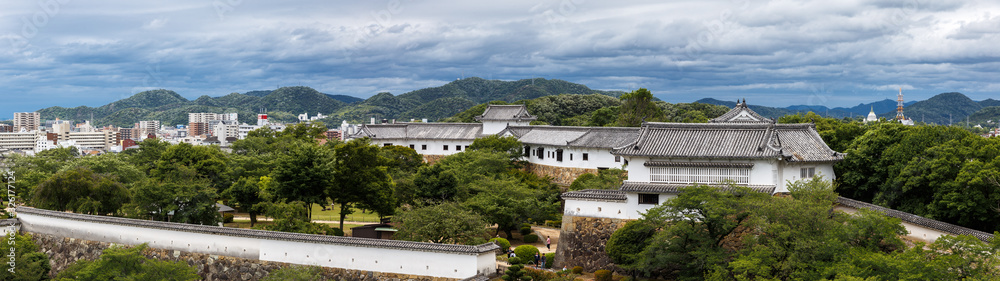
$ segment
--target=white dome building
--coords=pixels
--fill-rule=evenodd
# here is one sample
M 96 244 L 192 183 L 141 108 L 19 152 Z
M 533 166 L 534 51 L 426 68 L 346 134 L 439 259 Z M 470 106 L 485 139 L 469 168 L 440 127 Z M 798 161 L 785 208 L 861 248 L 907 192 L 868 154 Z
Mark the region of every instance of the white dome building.
M 865 120 L 865 123 L 869 122 L 873 122 L 878 121 L 878 118 L 873 109 L 873 107 L 872 107 L 870 112 Z

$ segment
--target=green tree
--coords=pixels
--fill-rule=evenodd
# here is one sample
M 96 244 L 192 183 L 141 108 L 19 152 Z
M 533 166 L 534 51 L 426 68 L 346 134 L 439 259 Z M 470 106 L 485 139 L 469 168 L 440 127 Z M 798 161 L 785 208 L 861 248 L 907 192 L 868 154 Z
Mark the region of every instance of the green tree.
M 0 268 L 0 280 L 31 281 L 49 280 L 49 273 L 51 269 L 48 256 L 44 253 L 39 251 L 39 247 L 33 242 L 31 234 L 16 234 L 13 240 L 14 244 L 11 248 L 14 252 L 14 256 L 6 258 L 15 262 L 13 269 L 10 263 L 5 262 Z
M 324 235 L 333 235 L 334 231 L 325 224 L 310 222 L 309 214 L 303 202 L 291 202 L 287 203 L 282 200 L 278 202 L 269 202 L 264 204 L 267 215 L 274 219 L 272 225 L 258 226 L 258 228 L 275 231 Z
M 155 168 L 162 155 L 170 145 L 168 142 L 153 138 L 148 138 L 138 143 L 139 148 L 127 150 L 123 153 L 129 156 L 125 159 L 141 170 L 148 173 Z
M 226 188 L 231 184 L 230 180 L 226 178 L 226 172 L 228 169 L 228 158 L 218 147 L 212 146 L 196 146 L 186 143 L 179 144 L 170 146 L 160 155 L 160 159 L 156 161 L 156 168 L 152 170 L 151 175 L 156 178 L 161 179 L 167 179 L 167 177 L 175 175 L 175 170 L 181 167 L 187 167 L 196 172 L 196 176 L 206 180 L 217 190 Z
M 386 146 L 381 148 L 380 155 L 387 161 L 385 165 L 390 176 L 395 184 L 394 200 L 399 204 L 412 204 L 416 198 L 417 188 L 414 181 L 418 170 L 426 166 L 421 155 L 411 148 L 400 146 Z
M 278 160 L 273 172 L 274 179 L 277 184 L 274 193 L 276 197 L 293 201 L 299 201 L 308 206 L 312 204 L 321 204 L 325 205 L 328 194 L 328 188 L 334 185 L 334 179 L 343 180 L 335 172 L 334 164 L 335 158 L 332 152 L 327 147 L 314 144 L 305 144 L 294 149 L 287 155 Z M 311 219 L 311 208 L 305 207 L 310 211 L 308 215 Z
M 388 161 L 381 156 L 379 148 L 371 144 L 369 138 L 361 138 L 338 144 L 333 149 L 335 154 L 336 164 L 333 172 L 337 180 L 328 192 L 333 200 L 341 206 L 340 221 L 340 227 L 343 228 L 343 222 L 355 204 L 359 207 L 374 211 L 381 216 L 391 215 L 397 206 L 393 196 L 394 192 L 394 185 L 385 165 Z
M 148 179 L 136 184 L 132 190 L 133 200 L 124 207 L 127 217 L 193 224 L 214 225 L 220 220 L 216 205 L 216 190 L 210 186 L 207 180 L 198 178 L 195 170 L 185 166 L 180 166 L 161 176 L 168 180 Z
M 600 189 L 616 189 L 621 186 L 622 183 L 625 178 L 625 171 L 620 169 L 609 169 L 605 170 L 599 170 L 597 175 L 588 173 L 580 176 L 570 185 L 569 190 Z
M 479 192 L 463 204 L 482 216 L 487 222 L 498 226 L 497 232 L 503 231 L 508 239 L 512 239 L 512 231 L 518 229 L 522 223 L 530 221 L 542 221 L 549 218 L 556 208 L 553 198 L 546 198 L 547 193 L 541 190 L 532 189 L 515 177 L 506 176 L 498 178 L 480 180 L 471 184 L 470 188 Z
M 129 192 L 123 185 L 83 167 L 78 167 L 59 172 L 40 184 L 35 191 L 32 204 L 40 208 L 62 211 L 72 211 L 82 213 L 100 215 L 116 214 L 123 205 L 129 201 Z
M 440 243 L 474 245 L 484 243 L 486 222 L 477 214 L 464 208 L 456 203 L 443 203 L 441 204 L 401 211 L 393 217 L 394 223 L 399 230 L 393 237 L 399 240 Z
M 643 87 L 630 93 L 625 94 L 620 97 L 622 104 L 616 125 L 624 127 L 639 127 L 643 121 L 660 121 L 663 116 L 662 110 L 653 103 L 653 97 L 651 92 Z
M 97 260 L 79 260 L 58 274 L 56 280 L 102 281 L 109 280 L 167 280 L 176 281 L 201 279 L 196 273 L 196 269 L 180 261 L 176 262 L 161 261 L 144 257 L 142 253 L 149 246 L 145 244 L 133 247 L 115 246 L 105 249 Z
M 447 170 L 441 165 L 434 165 L 420 168 L 414 178 L 413 182 L 416 189 L 416 195 L 422 198 L 428 199 L 445 201 L 454 199 L 457 196 L 467 196 L 467 190 L 459 190 L 459 185 L 456 176 L 452 170 Z
M 591 115 L 587 123 L 585 123 L 585 126 L 608 126 L 615 125 L 618 117 L 619 116 L 620 106 L 609 106 L 594 111 Z
M 265 201 L 261 193 L 262 189 L 260 178 L 255 179 L 251 178 L 242 177 L 221 193 L 222 197 L 236 203 L 236 207 L 247 212 L 250 217 L 250 226 L 253 227 L 257 221 L 258 209 L 254 206 Z
M 652 224 L 638 220 L 629 222 L 614 232 L 605 245 L 605 251 L 610 259 L 619 267 L 627 271 L 635 278 L 639 270 L 639 265 L 642 251 L 650 244 L 650 240 L 656 233 L 656 229 Z
M 508 156 L 511 161 L 517 161 L 521 159 L 523 155 L 523 145 L 518 138 L 511 136 L 504 137 L 496 135 L 491 135 L 484 137 L 475 139 L 469 148 L 470 150 L 491 152 L 496 153 L 502 153 Z

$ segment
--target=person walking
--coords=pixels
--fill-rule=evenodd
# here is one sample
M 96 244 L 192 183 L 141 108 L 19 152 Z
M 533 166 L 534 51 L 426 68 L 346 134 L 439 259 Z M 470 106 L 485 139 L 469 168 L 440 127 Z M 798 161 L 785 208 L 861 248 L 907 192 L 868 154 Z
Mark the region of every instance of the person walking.
M 551 236 L 547 236 L 546 241 L 546 246 L 548 250 L 551 250 L 551 246 L 550 248 L 551 242 Z

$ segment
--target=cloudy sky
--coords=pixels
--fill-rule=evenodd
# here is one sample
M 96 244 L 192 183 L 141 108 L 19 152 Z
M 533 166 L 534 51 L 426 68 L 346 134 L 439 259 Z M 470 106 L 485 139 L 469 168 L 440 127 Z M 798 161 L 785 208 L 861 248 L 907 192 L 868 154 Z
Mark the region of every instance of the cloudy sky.
M 901 86 L 908 99 L 925 99 L 942 92 L 962 92 L 976 100 L 1000 97 L 1000 2 L 907 0 L 768 1 L 746 0 L 615 1 L 571 0 L 451 1 L 394 0 L 352 1 L 254 1 L 250 0 L 110 1 L 35 0 L 0 2 L 0 119 L 10 119 L 11 112 L 35 110 L 50 106 L 99 106 L 148 89 L 169 88 L 190 99 L 294 85 L 309 86 L 326 93 L 366 97 L 385 91 L 399 94 L 471 76 L 507 80 L 538 77 L 582 83 L 596 89 L 626 90 L 644 87 L 668 102 L 690 102 L 707 96 L 731 101 L 745 96 L 752 104 L 779 106 L 798 104 L 849 106 L 893 97 Z

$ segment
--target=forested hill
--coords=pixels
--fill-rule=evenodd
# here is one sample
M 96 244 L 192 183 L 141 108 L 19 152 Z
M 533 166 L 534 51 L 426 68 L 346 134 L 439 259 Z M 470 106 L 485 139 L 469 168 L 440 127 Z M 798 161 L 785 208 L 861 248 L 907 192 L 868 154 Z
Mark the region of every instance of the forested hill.
M 917 122 L 946 125 L 954 123 L 965 122 L 968 116 L 971 125 L 996 126 L 1000 118 L 1000 100 L 989 99 L 977 102 L 960 93 L 954 92 L 939 94 L 927 100 L 905 102 L 904 115 Z M 823 106 L 809 106 L 801 105 L 782 108 L 754 105 L 750 105 L 751 109 L 766 117 L 777 118 L 786 115 L 812 111 L 821 116 L 837 118 L 851 117 L 860 118 L 866 117 L 869 111 L 874 110 L 879 117 L 890 119 L 896 117 L 896 101 L 887 99 L 880 101 L 847 108 L 842 107 L 830 108 Z M 708 98 L 696 101 L 700 103 L 704 103 L 720 105 L 731 107 L 735 105 L 734 101 L 724 101 Z
M 218 97 L 203 96 L 191 101 L 172 91 L 163 89 L 142 92 L 97 108 L 84 106 L 71 108 L 51 107 L 39 110 L 44 120 L 62 119 L 77 122 L 88 120 L 98 126 L 110 125 L 129 127 L 141 120 L 158 120 L 165 125 L 187 124 L 190 112 L 239 112 L 241 122 L 253 123 L 257 113 L 265 109 L 271 119 L 283 122 L 293 122 L 298 114 L 307 113 L 311 116 L 321 113 L 330 117 L 322 121 L 331 124 L 339 124 L 343 119 L 353 123 L 365 121 L 372 117 L 391 119 L 427 119 L 436 120 L 454 115 L 478 104 L 497 100 L 510 102 L 560 94 L 597 94 L 612 97 L 619 97 L 624 92 L 593 90 L 583 85 L 560 80 L 528 79 L 512 81 L 488 80 L 473 77 L 454 81 L 441 86 L 412 91 L 398 96 L 388 93 L 381 93 L 364 100 L 349 96 L 324 94 L 314 89 L 302 86 L 284 87 L 271 91 L 253 91 L 241 94 L 235 93 Z
M 421 89 L 396 96 L 389 93 L 380 93 L 352 106 L 343 107 L 328 119 L 338 123 L 342 120 L 362 122 L 372 117 L 379 119 L 399 119 L 404 120 L 425 118 L 435 120 L 452 116 L 479 104 L 494 101 L 511 102 L 561 94 L 582 95 L 598 94 L 617 98 L 624 93 L 619 91 L 603 91 L 590 89 L 586 86 L 561 80 L 550 80 L 541 78 L 512 81 L 490 80 L 473 77 L 454 81 L 439 87 Z

